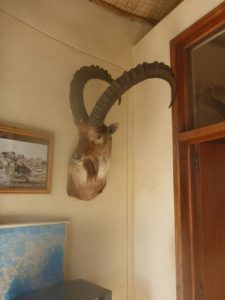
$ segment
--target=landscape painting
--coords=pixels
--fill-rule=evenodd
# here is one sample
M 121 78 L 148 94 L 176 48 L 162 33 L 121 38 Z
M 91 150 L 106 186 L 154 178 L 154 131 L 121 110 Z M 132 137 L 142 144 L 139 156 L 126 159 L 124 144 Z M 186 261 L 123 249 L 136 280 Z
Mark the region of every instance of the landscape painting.
M 7 130 L 0 128 L 0 192 L 30 192 L 34 191 L 35 192 L 48 191 L 50 182 L 50 171 L 51 147 L 51 138 L 47 136 L 11 128 Z

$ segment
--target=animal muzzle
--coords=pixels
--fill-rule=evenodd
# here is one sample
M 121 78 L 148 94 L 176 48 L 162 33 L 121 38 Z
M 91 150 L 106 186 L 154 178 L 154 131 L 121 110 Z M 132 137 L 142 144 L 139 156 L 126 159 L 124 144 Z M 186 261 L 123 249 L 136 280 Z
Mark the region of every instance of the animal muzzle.
M 73 155 L 69 165 L 68 179 L 67 188 L 67 192 L 69 196 L 75 197 L 82 200 L 90 200 L 96 197 L 100 193 L 102 192 L 106 184 L 106 172 L 108 163 L 104 163 L 95 158 L 90 158 L 77 154 Z

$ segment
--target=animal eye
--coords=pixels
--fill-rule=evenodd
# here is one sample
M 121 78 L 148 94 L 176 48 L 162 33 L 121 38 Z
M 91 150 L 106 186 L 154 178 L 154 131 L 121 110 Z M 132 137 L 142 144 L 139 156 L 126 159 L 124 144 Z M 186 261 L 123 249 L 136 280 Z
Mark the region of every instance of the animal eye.
M 82 154 L 73 154 L 72 156 L 72 160 L 75 161 L 81 160 L 82 158 Z

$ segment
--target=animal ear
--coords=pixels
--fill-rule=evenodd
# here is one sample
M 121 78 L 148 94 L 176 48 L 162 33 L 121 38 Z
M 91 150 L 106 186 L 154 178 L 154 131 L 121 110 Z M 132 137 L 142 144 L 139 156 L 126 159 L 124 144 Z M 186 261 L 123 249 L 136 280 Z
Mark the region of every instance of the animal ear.
M 118 129 L 119 125 L 118 123 L 114 123 L 112 124 L 108 127 L 108 131 L 111 135 L 112 134 Z

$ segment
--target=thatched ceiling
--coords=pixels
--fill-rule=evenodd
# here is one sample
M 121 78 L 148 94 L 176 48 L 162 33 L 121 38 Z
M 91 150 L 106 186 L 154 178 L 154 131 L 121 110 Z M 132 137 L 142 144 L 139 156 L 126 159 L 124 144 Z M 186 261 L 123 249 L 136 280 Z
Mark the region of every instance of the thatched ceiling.
M 172 10 L 180 3 L 184 0 L 89 0 L 101 6 L 102 6 L 111 11 L 117 13 L 121 14 L 128 17 L 132 19 L 143 21 L 148 23 L 153 26 L 161 20 Z

